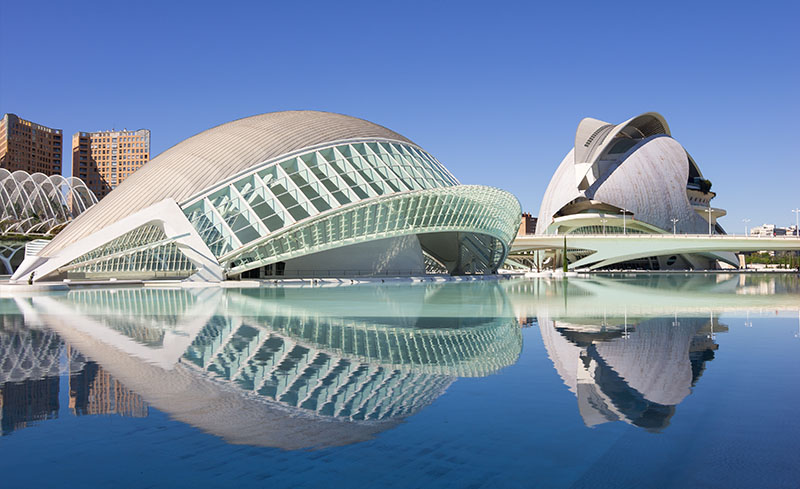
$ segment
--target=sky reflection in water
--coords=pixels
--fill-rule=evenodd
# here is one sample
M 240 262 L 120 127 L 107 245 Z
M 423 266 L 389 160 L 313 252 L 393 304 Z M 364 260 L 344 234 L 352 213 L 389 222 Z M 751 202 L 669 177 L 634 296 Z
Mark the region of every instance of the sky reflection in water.
M 688 484 L 745 488 L 749 482 L 791 488 L 800 475 L 793 453 L 800 447 L 797 416 L 787 406 L 797 405 L 800 340 L 800 282 L 794 275 L 604 275 L 572 280 L 524 280 L 333 287 L 234 289 L 93 289 L 0 299 L 0 388 L 2 419 L 0 466 L 19 467 L 42 462 L 42 451 L 79 446 L 88 460 L 50 459 L 52 469 L 71 464 L 69 483 L 151 485 L 212 484 L 220 486 L 264 479 L 285 486 L 403 486 L 683 487 Z M 118 457 L 86 479 L 91 462 L 113 454 L 142 462 L 149 470 L 138 471 Z M 19 482 L 53 484 L 58 478 L 30 472 Z M 708 447 L 705 464 L 692 457 L 700 447 Z

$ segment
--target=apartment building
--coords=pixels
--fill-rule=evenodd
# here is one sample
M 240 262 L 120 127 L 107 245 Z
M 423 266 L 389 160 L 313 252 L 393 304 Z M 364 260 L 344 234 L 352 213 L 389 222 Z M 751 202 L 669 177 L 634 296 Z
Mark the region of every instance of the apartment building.
M 62 130 L 48 127 L 19 117 L 12 113 L 5 113 L 0 123 L 0 168 L 4 168 L 12 172 L 20 170 L 30 173 L 43 173 L 47 175 L 60 175 L 62 171 Z
M 115 188 L 140 167 L 149 161 L 150 153 L 150 131 L 146 129 L 131 131 L 125 130 L 118 131 L 80 132 L 73 135 L 72 146 L 72 175 L 82 179 L 98 198 L 102 198 Z

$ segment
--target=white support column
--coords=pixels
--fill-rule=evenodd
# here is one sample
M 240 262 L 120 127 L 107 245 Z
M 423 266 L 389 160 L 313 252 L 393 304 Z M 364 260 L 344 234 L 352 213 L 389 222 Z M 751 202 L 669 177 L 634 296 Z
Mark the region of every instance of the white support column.
M 268 185 L 264 181 L 256 172 L 253 175 L 258 188 L 256 190 L 261 192 L 261 196 L 267 204 L 271 206 L 274 211 L 280 211 L 283 215 L 284 226 L 287 226 L 296 222 L 294 218 L 272 192 Z
M 209 211 L 219 220 L 220 226 L 218 229 L 223 236 L 229 237 L 231 241 L 230 244 L 233 250 L 242 246 L 241 242 L 216 208 L 207 197 L 203 197 L 203 204 L 204 210 Z
M 344 155 L 339 151 L 338 147 L 334 147 L 333 150 L 336 157 L 337 161 L 341 161 L 342 166 L 345 173 L 341 176 L 344 178 L 344 174 L 351 176 L 352 179 L 356 181 L 357 186 L 364 188 L 369 197 L 374 197 L 378 195 L 375 191 L 363 177 L 345 155 Z
M 313 212 L 315 209 L 317 214 L 320 212 L 311 202 L 304 193 L 300 190 L 299 186 L 295 183 L 279 162 L 276 167 L 278 173 L 287 183 L 287 190 L 295 193 L 296 195 L 295 200 L 302 205 L 307 212 L 311 215 L 316 214 Z
M 403 187 L 407 190 L 415 190 L 415 187 L 410 183 L 406 182 L 406 177 L 403 176 L 397 173 L 391 166 L 387 164 L 381 156 L 373 151 L 371 147 L 367 144 L 364 144 L 365 147 L 368 153 L 374 157 L 376 161 L 380 163 L 387 172 L 393 174 L 398 182 L 395 186 L 398 186 L 400 191 L 404 191 Z M 378 167 L 374 164 L 370 163 L 369 159 L 370 158 L 366 158 L 368 163 L 369 163 L 375 168 L 375 171 L 378 171 Z
M 235 187 L 233 184 L 230 188 L 231 193 L 238 199 L 239 203 L 235 204 L 240 211 L 244 208 L 251 217 L 244 216 L 250 224 L 252 226 L 256 229 L 261 236 L 265 236 L 269 234 L 269 231 L 252 208 L 247 201 Z
M 329 204 L 331 208 L 335 208 L 341 205 L 333 195 L 318 178 L 309 165 L 304 161 L 302 157 L 297 157 L 297 162 L 298 168 L 301 168 L 308 173 L 310 182 L 316 184 L 318 188 L 318 192 L 323 199 Z

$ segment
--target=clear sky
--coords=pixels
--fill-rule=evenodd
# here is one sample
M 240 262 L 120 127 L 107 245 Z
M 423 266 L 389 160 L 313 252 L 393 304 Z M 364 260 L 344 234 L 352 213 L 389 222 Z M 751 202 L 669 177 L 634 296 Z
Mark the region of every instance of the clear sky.
M 555 168 L 572 145 L 577 124 L 585 116 L 616 123 L 643 112 L 656 110 L 666 117 L 675 138 L 688 149 L 718 194 L 713 205 L 729 210 L 720 223 L 731 232 L 743 232 L 742 219 L 786 225 L 795 222 L 791 209 L 800 206 L 800 117 L 800 2 L 422 2 L 248 2 L 228 1 L 44 2 L 0 0 L 0 112 L 9 112 L 64 131 L 67 146 L 74 132 L 143 127 L 152 130 L 152 155 L 196 133 L 223 122 L 259 113 L 293 109 L 312 109 L 344 113 L 382 124 L 408 137 L 442 161 L 463 183 L 492 185 L 516 193 L 525 210 L 537 213 L 543 192 Z M 63 166 L 70 168 L 68 151 Z

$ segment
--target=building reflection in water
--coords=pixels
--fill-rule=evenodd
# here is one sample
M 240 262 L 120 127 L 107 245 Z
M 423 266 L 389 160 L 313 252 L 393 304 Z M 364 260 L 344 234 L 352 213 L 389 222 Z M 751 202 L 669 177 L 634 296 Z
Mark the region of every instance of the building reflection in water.
M 69 377 L 69 405 L 71 412 L 75 415 L 90 415 L 113 414 L 130 417 L 146 417 L 148 413 L 147 406 L 140 396 L 128 389 L 95 362 L 84 362 L 79 370 L 75 371 L 71 370 Z M 79 357 L 82 356 L 69 346 L 68 351 Z
M 718 346 L 714 340 L 714 334 L 728 329 L 712 318 L 678 317 L 633 319 L 623 324 L 624 318 L 609 319 L 595 323 L 577 322 L 540 317 L 539 326 L 548 355 L 569 390 L 576 395 L 580 414 L 587 427 L 611 421 L 623 421 L 650 431 L 660 431 L 668 426 L 677 406 L 689 395 Z
M 147 416 L 147 408 L 140 397 L 126 389 L 95 363 L 85 361 L 79 352 L 66 346 L 55 331 L 28 327 L 21 315 L 4 315 L 0 324 L 0 424 L 4 435 L 44 420 L 58 418 L 60 405 L 60 376 L 62 372 L 62 362 L 66 363 L 69 373 L 69 405 L 74 414 L 117 414 L 125 416 Z
M 29 326 L 50 328 L 90 360 L 70 381 L 70 405 L 77 414 L 99 411 L 146 415 L 145 403 L 231 443 L 272 446 L 288 449 L 342 445 L 368 439 L 429 405 L 459 377 L 486 376 L 516 362 L 522 347 L 522 335 L 501 288 L 494 282 L 463 287 L 441 284 L 400 287 L 223 290 L 219 289 L 106 289 L 73 291 L 62 296 L 45 296 L 16 300 Z M 103 402 L 92 402 L 98 391 L 103 393 Z M 109 377 L 96 373 L 100 364 Z
M 622 275 L 615 277 L 597 275 L 577 280 L 537 280 L 504 284 L 519 321 L 531 323 L 529 317 L 535 315 L 547 353 L 560 377 L 577 399 L 578 410 L 585 424 L 591 426 L 612 421 L 623 421 L 650 431 L 660 431 L 668 426 L 677 406 L 689 395 L 718 349 L 714 336 L 728 329 L 715 318 L 721 312 L 766 307 L 797 308 L 796 284 L 784 277 L 748 277 L 730 274 L 678 276 L 674 274 Z
M 369 439 L 430 405 L 460 377 L 486 377 L 517 361 L 522 348 L 522 325 L 538 329 L 556 371 L 577 399 L 578 411 L 587 426 L 620 420 L 653 432 L 667 428 L 677 407 L 691 392 L 717 349 L 715 334 L 728 330 L 715 319 L 720 312 L 764 308 L 797 310 L 797 286 L 791 280 L 721 275 L 654 275 L 611 279 L 600 276 L 578 279 L 336 287 L 228 289 L 216 288 L 188 289 L 85 289 L 13 299 L 13 314 L 4 314 L 0 337 L 0 387 L 4 433 L 59 414 L 60 403 L 76 415 L 95 414 L 147 416 L 149 406 L 229 442 L 291 449 L 343 445 Z M 59 401 L 59 375 L 69 375 L 69 396 Z

